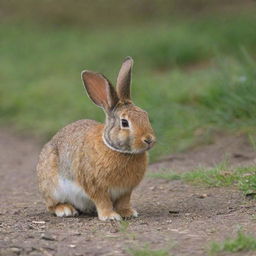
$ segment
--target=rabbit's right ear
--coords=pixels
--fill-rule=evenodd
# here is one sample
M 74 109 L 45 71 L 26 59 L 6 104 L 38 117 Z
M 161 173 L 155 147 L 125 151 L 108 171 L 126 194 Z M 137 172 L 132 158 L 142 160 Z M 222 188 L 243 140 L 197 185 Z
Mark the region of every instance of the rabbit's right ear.
M 103 108 L 107 111 L 110 111 L 115 107 L 119 100 L 115 90 L 111 84 L 102 74 L 89 71 L 86 70 L 82 72 L 82 79 L 87 92 L 92 101 L 97 105 Z
M 117 82 L 116 86 L 117 94 L 120 99 L 121 100 L 125 101 L 126 100 L 130 100 L 131 97 L 130 93 L 131 79 L 131 74 L 133 63 L 133 59 L 129 56 L 125 58 L 125 59 L 123 62 L 121 67 L 117 78 Z

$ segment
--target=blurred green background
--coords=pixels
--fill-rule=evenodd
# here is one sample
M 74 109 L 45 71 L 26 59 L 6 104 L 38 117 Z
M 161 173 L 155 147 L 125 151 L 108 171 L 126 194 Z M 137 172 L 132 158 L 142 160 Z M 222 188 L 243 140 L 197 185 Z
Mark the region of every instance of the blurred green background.
M 83 0 L 70 1 L 64 0 L 22 0 L 0 0 L 0 125 L 12 126 L 19 131 L 35 135 L 47 141 L 60 127 L 79 119 L 89 118 L 104 121 L 103 112 L 86 97 L 80 78 L 81 70 L 88 69 L 104 73 L 114 83 L 123 58 L 129 55 L 135 59 L 132 94 L 135 103 L 149 112 L 150 118 L 158 138 L 158 144 L 152 151 L 152 162 L 167 154 L 183 150 L 200 143 L 209 143 L 216 133 L 221 132 L 255 134 L 256 117 L 256 66 L 254 59 L 256 52 L 256 2 L 247 0 L 240 1 L 214 0 L 143 0 L 139 1 L 97 0 L 93 1 Z

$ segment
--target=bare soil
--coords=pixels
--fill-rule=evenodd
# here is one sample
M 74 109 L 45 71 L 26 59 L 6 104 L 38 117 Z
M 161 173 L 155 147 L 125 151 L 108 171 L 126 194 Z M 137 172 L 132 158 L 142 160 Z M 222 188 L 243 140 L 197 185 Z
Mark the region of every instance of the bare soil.
M 115 222 L 100 222 L 96 216 L 81 216 L 74 218 L 60 218 L 50 215 L 46 210 L 37 189 L 35 167 L 41 146 L 36 140 L 15 135 L 6 130 L 0 129 L 0 204 L 0 255 L 43 255 L 47 256 L 56 255 L 62 256 L 71 255 L 129 255 L 127 249 L 132 248 L 142 248 L 146 245 L 152 249 L 166 249 L 171 255 L 194 256 L 206 256 L 211 241 L 220 241 L 227 237 L 235 236 L 240 225 L 245 232 L 256 235 L 256 222 L 251 216 L 256 213 L 256 202 L 247 198 L 239 191 L 234 188 L 210 188 L 195 186 L 179 181 L 171 181 L 146 178 L 136 190 L 133 196 L 133 204 L 140 214 L 139 218 L 130 220 L 127 228 Z M 243 136 L 231 137 L 220 137 L 214 144 L 197 148 L 181 154 L 171 155 L 162 161 L 149 166 L 149 172 L 164 171 L 187 172 L 199 166 L 210 167 L 228 157 L 232 166 L 240 165 L 247 166 L 256 164 L 256 154 Z M 238 253 L 235 255 L 256 255 L 254 251 L 245 253 Z

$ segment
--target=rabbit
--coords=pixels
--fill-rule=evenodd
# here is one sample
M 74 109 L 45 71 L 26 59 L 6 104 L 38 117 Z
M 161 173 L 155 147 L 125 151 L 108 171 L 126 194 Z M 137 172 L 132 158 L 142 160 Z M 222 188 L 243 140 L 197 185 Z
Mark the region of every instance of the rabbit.
M 119 72 L 115 89 L 106 77 L 100 73 L 85 70 L 81 74 L 85 89 L 90 99 L 105 112 L 106 119 L 104 124 L 93 120 L 79 120 L 64 127 L 44 146 L 40 154 L 37 169 L 39 188 L 49 211 L 59 217 L 77 216 L 81 212 L 89 213 L 97 211 L 99 220 L 105 221 L 110 220 L 120 220 L 124 218 L 137 217 L 138 213 L 131 205 L 130 200 L 133 189 L 141 182 L 147 167 L 147 151 L 152 148 L 156 141 L 155 135 L 149 120 L 147 112 L 136 106 L 131 101 L 130 93 L 131 73 L 134 60 L 128 56 L 123 62 Z

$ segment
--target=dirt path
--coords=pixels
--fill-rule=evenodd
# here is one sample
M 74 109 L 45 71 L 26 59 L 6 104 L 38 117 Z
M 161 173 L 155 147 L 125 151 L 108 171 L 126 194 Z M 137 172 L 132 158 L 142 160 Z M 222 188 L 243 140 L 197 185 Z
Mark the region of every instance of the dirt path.
M 205 188 L 197 187 L 178 181 L 169 181 L 146 178 L 136 191 L 133 197 L 133 205 L 139 210 L 140 218 L 130 221 L 127 229 L 123 223 L 121 231 L 117 223 L 104 223 L 91 216 L 81 216 L 77 218 L 59 218 L 52 216 L 46 212 L 37 190 L 35 172 L 35 166 L 40 148 L 39 144 L 30 139 L 12 135 L 8 130 L 0 130 L 0 184 L 1 190 L 0 201 L 1 205 L 0 212 L 0 255 L 43 255 L 47 256 L 56 255 L 62 256 L 71 255 L 128 255 L 127 248 L 141 248 L 147 245 L 152 249 L 159 249 L 163 248 L 169 251 L 170 255 L 199 256 L 207 255 L 206 249 L 211 241 L 219 241 L 228 236 L 235 235 L 239 225 L 245 231 L 256 235 L 256 222 L 251 219 L 256 210 L 255 201 L 245 199 L 241 192 L 231 188 Z M 150 166 L 150 171 L 154 172 L 158 170 L 172 170 L 178 172 L 188 171 L 200 165 L 209 166 L 219 162 L 228 154 L 232 165 L 247 165 L 256 164 L 256 155 L 242 137 L 222 139 L 213 145 L 205 146 L 182 154 L 172 155 L 165 161 Z M 251 253 L 235 255 L 256 255 Z M 208 197 L 202 198 L 202 194 L 206 194 Z

